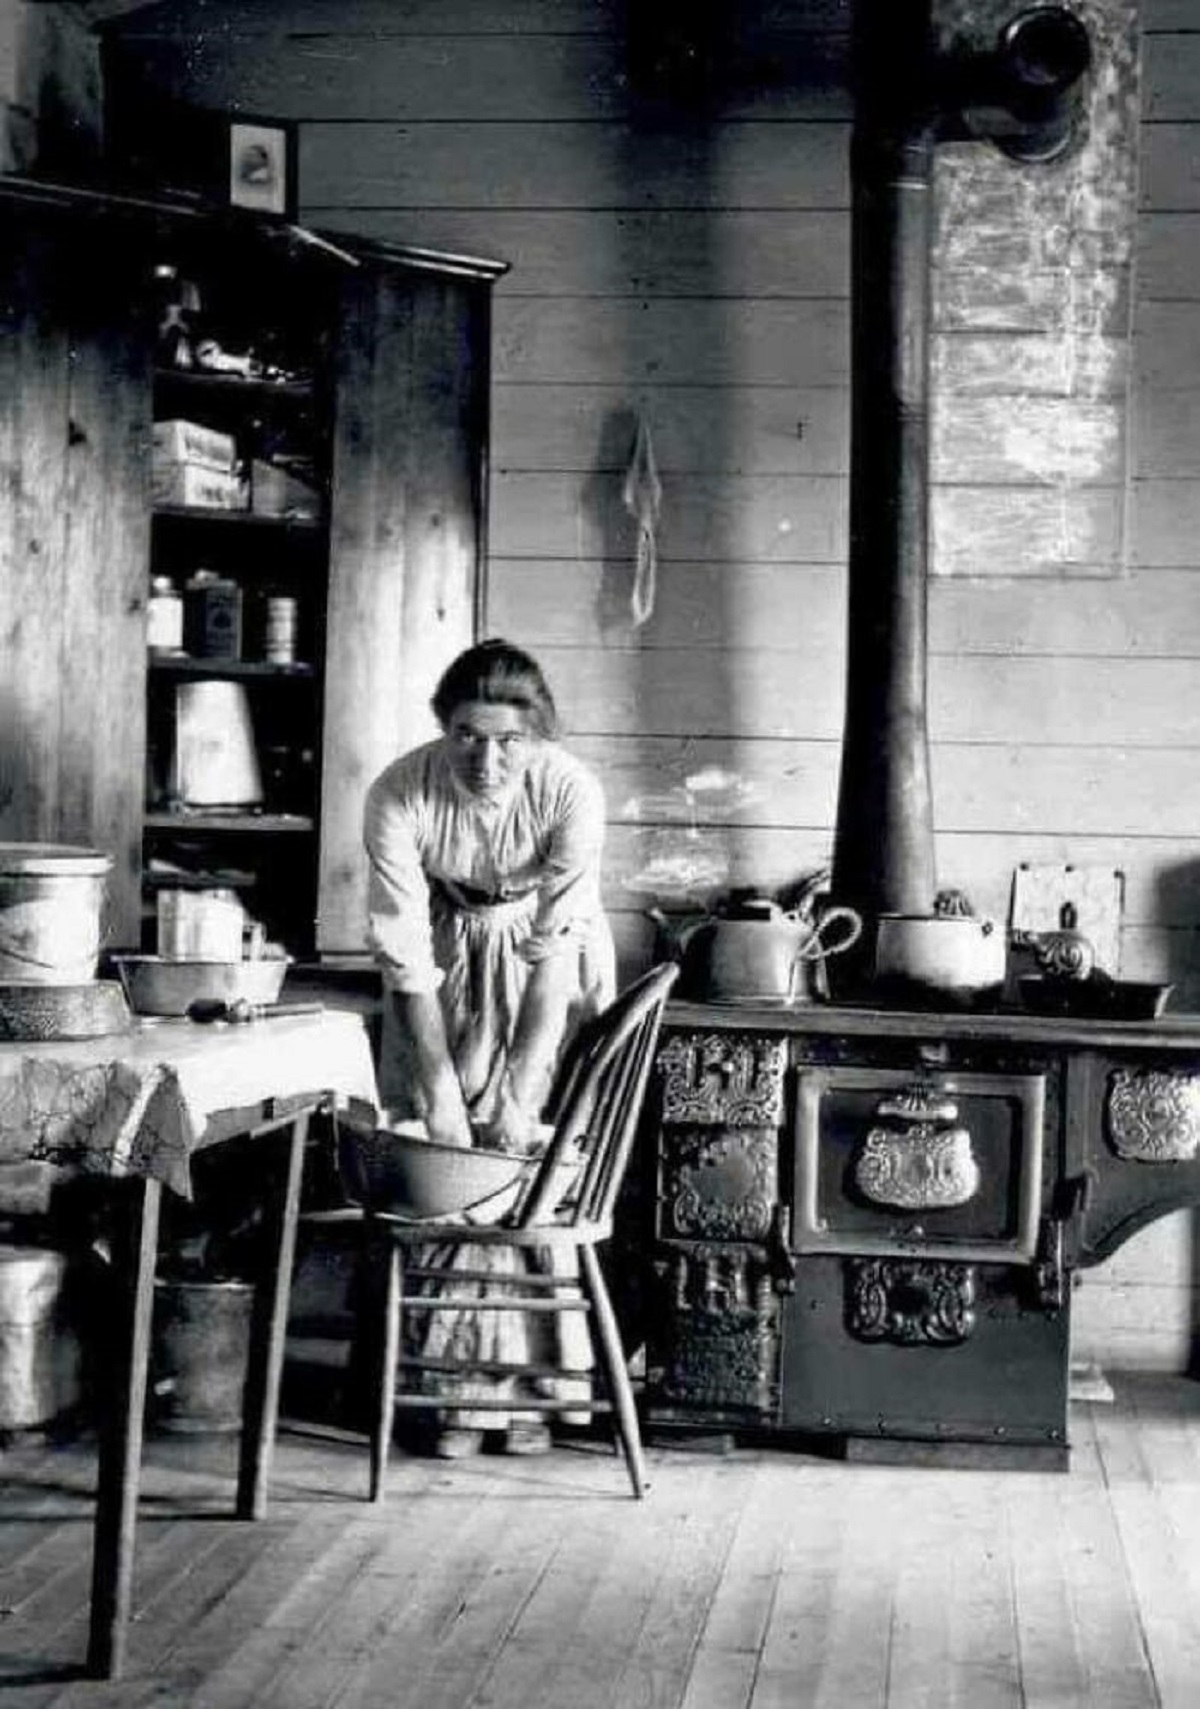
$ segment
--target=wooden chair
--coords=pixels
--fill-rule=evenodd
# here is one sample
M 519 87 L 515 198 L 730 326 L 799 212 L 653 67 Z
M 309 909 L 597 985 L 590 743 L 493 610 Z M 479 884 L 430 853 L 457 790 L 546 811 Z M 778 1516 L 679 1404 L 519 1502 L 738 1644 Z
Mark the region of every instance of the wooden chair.
M 377 1338 L 372 1385 L 370 1499 L 381 1499 L 396 1408 L 455 1409 L 453 1396 L 396 1391 L 405 1311 L 521 1310 L 538 1313 L 586 1312 L 598 1369 L 603 1373 L 608 1398 L 586 1401 L 546 1396 L 462 1401 L 469 1411 L 612 1412 L 635 1496 L 642 1498 L 646 1477 L 637 1414 L 615 1316 L 596 1252 L 611 1235 L 614 1208 L 635 1139 L 665 1002 L 679 970 L 674 963 L 655 967 L 633 983 L 576 1037 L 564 1060 L 552 1102 L 553 1134 L 518 1205 L 496 1224 L 474 1225 L 456 1221 L 413 1220 L 365 1207 L 365 1231 L 371 1268 L 383 1280 L 383 1334 Z M 493 1277 L 487 1270 L 460 1268 L 462 1247 L 498 1247 L 574 1253 L 579 1284 L 564 1283 L 563 1273 Z M 452 1366 L 457 1373 L 550 1375 L 546 1367 L 510 1367 L 463 1359 Z M 430 1263 L 424 1250 L 441 1242 L 460 1250 L 454 1269 Z M 581 1152 L 581 1160 L 563 1197 L 564 1164 Z M 405 1369 L 420 1369 L 420 1360 L 404 1360 Z M 479 1298 L 479 1283 L 496 1283 Z M 435 1369 L 445 1373 L 448 1361 L 439 1358 Z

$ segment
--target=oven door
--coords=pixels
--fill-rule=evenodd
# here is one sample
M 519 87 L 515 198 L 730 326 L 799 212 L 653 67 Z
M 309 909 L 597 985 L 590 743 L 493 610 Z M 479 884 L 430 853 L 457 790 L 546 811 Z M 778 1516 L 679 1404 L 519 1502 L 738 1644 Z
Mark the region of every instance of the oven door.
M 971 1069 L 937 1071 L 853 1064 L 800 1066 L 795 1080 L 791 1242 L 797 1257 L 797 1289 L 786 1305 L 781 1358 L 783 1424 L 791 1429 L 836 1432 L 850 1437 L 1066 1448 L 1067 1302 L 1050 1302 L 1043 1289 L 1040 1259 L 1048 1099 L 1045 1072 Z

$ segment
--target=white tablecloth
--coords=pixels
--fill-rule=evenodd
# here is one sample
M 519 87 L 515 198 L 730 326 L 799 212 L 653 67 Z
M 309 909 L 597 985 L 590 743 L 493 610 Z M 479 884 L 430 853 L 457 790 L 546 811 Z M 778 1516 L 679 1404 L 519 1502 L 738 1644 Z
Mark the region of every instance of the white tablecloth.
M 0 1045 L 0 1166 L 40 1161 L 58 1170 L 101 1176 L 139 1175 L 155 1178 L 182 1195 L 191 1196 L 191 1154 L 236 1130 L 237 1113 L 254 1110 L 266 1101 L 329 1094 L 336 1107 L 353 1110 L 358 1121 L 373 1121 L 377 1100 L 375 1074 L 363 1021 L 357 1014 L 332 1010 L 317 1014 L 281 1017 L 240 1024 L 142 1020 L 127 1033 L 82 1041 Z

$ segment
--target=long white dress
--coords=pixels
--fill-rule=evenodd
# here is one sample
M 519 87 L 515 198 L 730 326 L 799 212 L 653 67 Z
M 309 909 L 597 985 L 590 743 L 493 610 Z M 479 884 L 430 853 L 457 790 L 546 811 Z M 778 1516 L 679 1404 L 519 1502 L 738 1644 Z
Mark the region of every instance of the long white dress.
M 600 901 L 600 863 L 605 820 L 602 790 L 589 769 L 554 743 L 537 743 L 523 772 L 499 799 L 482 799 L 465 789 L 451 771 L 445 743 L 439 739 L 400 757 L 374 781 L 367 798 L 363 836 L 369 860 L 370 938 L 389 992 L 439 992 L 450 1048 L 471 1118 L 484 1123 L 493 1117 L 530 967 L 548 955 L 570 957 L 576 976 L 566 1035 L 611 1000 L 615 985 L 612 935 Z M 466 1310 L 408 1314 L 419 1342 L 409 1349 L 431 1359 L 448 1353 L 506 1363 L 545 1362 L 551 1351 L 544 1339 L 558 1327 L 558 1358 L 582 1374 L 590 1368 L 590 1348 L 582 1317 Z M 454 1407 L 443 1422 L 459 1427 L 498 1428 L 539 1415 L 519 1408 L 523 1385 L 511 1377 L 466 1379 L 425 1372 L 423 1386 L 450 1399 L 513 1398 L 511 1413 Z M 382 1100 L 395 1116 L 416 1114 L 410 1047 L 386 1003 L 379 1075 Z M 483 1254 L 457 1248 L 437 1253 L 438 1260 L 507 1275 L 517 1273 L 521 1255 L 502 1247 Z M 587 1403 L 590 1382 L 583 1376 L 561 1395 Z M 470 1284 L 482 1297 L 489 1283 Z

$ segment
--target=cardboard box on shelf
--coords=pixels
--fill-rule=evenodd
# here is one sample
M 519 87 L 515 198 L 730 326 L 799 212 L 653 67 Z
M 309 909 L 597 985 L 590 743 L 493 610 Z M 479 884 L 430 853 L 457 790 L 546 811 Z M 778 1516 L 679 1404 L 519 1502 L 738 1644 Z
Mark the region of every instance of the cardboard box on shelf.
M 320 510 L 320 495 L 317 490 L 298 478 L 285 468 L 255 458 L 251 464 L 250 507 L 255 515 L 295 518 L 302 520 L 317 520 Z
M 153 425 L 153 449 L 156 460 L 192 463 L 203 467 L 227 471 L 233 469 L 236 459 L 236 446 L 234 436 L 184 419 L 155 421 Z
M 235 472 L 207 467 L 193 463 L 160 458 L 157 453 L 152 457 L 151 478 L 151 495 L 153 504 L 237 511 L 247 509 L 247 491 L 245 483 Z

